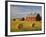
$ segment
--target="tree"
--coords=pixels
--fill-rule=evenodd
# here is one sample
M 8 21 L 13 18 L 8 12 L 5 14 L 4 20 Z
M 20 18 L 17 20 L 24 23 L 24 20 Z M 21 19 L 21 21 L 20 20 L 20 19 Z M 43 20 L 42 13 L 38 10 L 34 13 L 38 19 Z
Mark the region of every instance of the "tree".
M 15 17 L 13 20 L 14 21 L 16 21 Z
M 23 21 L 25 20 L 24 17 L 20 20 Z
M 41 21 L 41 17 L 40 14 L 37 14 L 36 19 L 36 21 Z

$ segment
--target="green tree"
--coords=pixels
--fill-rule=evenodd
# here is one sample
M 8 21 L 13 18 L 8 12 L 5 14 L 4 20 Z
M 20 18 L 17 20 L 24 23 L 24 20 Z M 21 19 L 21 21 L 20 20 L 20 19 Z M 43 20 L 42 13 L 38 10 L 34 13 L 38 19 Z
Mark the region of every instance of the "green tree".
M 36 19 L 36 21 L 41 21 L 41 17 L 40 14 L 37 14 Z

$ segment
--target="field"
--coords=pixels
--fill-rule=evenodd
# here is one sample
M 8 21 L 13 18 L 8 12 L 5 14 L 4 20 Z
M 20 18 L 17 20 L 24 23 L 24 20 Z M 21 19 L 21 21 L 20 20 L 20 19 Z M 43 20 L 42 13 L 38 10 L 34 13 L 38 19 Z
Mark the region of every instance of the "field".
M 25 20 L 26 21 L 21 21 L 18 19 L 16 19 L 16 21 L 11 20 L 10 28 L 11 30 L 9 31 L 14 32 L 26 31 L 40 31 L 42 26 L 42 22 L 40 21 L 31 21 L 29 22 Z

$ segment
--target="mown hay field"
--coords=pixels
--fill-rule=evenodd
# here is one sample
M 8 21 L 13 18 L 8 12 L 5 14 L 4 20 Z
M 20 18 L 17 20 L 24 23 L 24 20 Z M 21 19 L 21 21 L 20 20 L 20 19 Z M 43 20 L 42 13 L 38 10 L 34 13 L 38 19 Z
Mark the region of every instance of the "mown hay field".
M 42 27 L 42 22 L 40 21 L 30 21 L 32 22 L 24 21 L 17 20 L 15 21 L 11 20 L 10 24 L 10 28 L 11 30 L 9 31 L 14 32 L 26 31 L 40 31 Z

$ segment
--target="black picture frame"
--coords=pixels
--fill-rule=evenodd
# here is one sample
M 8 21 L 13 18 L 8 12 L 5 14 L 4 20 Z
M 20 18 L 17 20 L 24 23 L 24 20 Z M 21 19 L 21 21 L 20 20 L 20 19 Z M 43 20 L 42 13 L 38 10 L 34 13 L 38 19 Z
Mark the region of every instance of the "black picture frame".
M 39 2 L 31 2 L 19 1 L 5 1 L 5 36 L 20 36 L 31 35 L 38 35 L 45 34 L 45 3 Z M 25 34 L 13 35 L 8 35 L 8 2 L 16 2 L 27 3 L 31 3 L 40 4 L 44 4 L 44 33 L 40 33 L 34 34 Z

